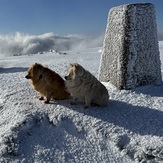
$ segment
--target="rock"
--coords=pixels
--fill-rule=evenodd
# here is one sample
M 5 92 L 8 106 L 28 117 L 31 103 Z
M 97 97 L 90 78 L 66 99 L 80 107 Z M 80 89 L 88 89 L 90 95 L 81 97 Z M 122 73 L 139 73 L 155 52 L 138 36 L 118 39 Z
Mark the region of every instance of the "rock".
M 119 89 L 131 89 L 140 86 L 149 84 L 160 85 L 162 81 L 161 76 L 161 64 L 159 50 L 157 35 L 157 29 L 155 11 L 154 5 L 150 3 L 139 3 L 137 4 L 129 4 L 116 7 L 112 8 L 109 12 L 108 20 L 106 30 L 103 46 L 103 51 L 101 57 L 99 72 L 99 80 L 103 82 L 107 82 L 109 81 Z

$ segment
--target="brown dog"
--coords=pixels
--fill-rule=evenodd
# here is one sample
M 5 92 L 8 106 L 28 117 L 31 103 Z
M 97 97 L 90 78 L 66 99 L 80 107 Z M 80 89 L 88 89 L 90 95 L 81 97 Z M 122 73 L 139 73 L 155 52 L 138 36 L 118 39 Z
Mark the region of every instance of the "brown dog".
M 65 89 L 65 83 L 63 79 L 57 73 L 42 65 L 37 63 L 35 63 L 28 69 L 28 73 L 25 77 L 25 78 L 30 79 L 30 83 L 35 90 L 40 93 L 41 97 L 38 99 L 43 100 L 45 96 L 46 98 L 46 99 L 45 103 L 49 103 L 49 102 L 51 98 L 53 99 L 60 100 L 67 99 L 71 96 L 70 95 Z

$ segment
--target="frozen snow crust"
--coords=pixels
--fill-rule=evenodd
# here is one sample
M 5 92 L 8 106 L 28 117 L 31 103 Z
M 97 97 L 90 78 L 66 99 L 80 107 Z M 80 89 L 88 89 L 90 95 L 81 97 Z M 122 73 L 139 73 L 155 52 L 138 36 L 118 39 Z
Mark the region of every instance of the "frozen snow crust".
M 31 87 L 28 81 L 25 77 L 27 69 L 31 64 L 36 62 L 47 66 L 57 72 L 63 77 L 70 63 L 77 62 L 97 77 L 97 73 L 99 68 L 101 52 L 99 52 L 100 47 L 81 51 L 68 51 L 61 53 L 47 53 L 43 54 L 7 57 L 0 59 L 0 122 L 0 162 L 19 162 L 26 163 L 37 162 L 58 163 L 63 162 L 67 163 L 78 162 L 92 162 L 97 163 L 102 162 L 109 163 L 126 163 L 139 162 L 158 163 L 163 161 L 163 85 L 159 86 L 144 86 L 136 88 L 132 90 L 119 90 L 110 83 L 106 82 L 102 83 L 106 86 L 110 95 L 109 105 L 104 108 L 92 107 L 84 111 L 82 102 L 77 105 L 70 105 L 68 101 L 52 101 L 47 105 L 38 100 L 38 95 Z M 160 49 L 162 49 L 162 43 L 160 43 Z M 160 55 L 163 56 L 163 50 Z
M 103 52 L 101 58 L 100 70 L 99 77 L 100 81 L 104 81 L 105 82 L 109 81 L 113 84 L 120 89 L 130 89 L 134 88 L 138 86 L 150 84 L 159 85 L 161 84 L 161 70 L 160 57 L 158 45 L 156 20 L 155 11 L 153 4 L 147 3 L 140 3 L 136 4 L 129 4 L 112 8 L 109 13 L 108 19 L 104 41 L 103 46 Z

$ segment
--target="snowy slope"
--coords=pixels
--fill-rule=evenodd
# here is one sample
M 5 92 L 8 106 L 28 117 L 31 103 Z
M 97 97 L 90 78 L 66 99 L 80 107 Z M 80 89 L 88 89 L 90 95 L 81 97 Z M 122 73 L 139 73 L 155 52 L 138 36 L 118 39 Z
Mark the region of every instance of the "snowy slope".
M 163 85 L 159 86 L 145 86 L 137 88 L 133 90 L 123 90 L 119 91 L 115 87 L 108 83 L 104 83 L 108 90 L 111 98 L 108 107 L 104 108 L 92 107 L 86 110 L 83 109 L 83 104 L 75 105 L 70 105 L 68 101 L 53 101 L 49 104 L 45 104 L 38 100 L 38 95 L 31 87 L 28 81 L 24 77 L 29 66 L 33 63 L 41 63 L 56 71 L 63 77 L 69 64 L 77 61 L 97 77 L 101 53 L 98 47 L 81 51 L 67 51 L 66 54 L 60 53 L 51 53 L 8 57 L 0 59 L 0 112 L 0 162 L 47 162 L 45 163 L 58 162 L 94 162 L 118 163 L 145 162 L 163 162 Z M 161 58 L 163 62 L 163 42 L 160 42 Z

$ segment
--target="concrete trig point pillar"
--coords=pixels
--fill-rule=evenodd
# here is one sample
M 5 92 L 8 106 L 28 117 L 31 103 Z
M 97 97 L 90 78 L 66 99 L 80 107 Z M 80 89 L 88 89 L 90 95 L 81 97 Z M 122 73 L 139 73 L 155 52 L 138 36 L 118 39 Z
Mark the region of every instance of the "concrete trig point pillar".
M 149 3 L 142 3 L 138 4 L 129 4 L 116 7 L 112 8 L 109 13 L 105 36 L 103 46 L 103 51 L 101 57 L 100 67 L 99 72 L 99 80 L 105 82 L 110 81 L 114 85 L 120 89 L 130 89 L 134 88 L 138 86 L 149 84 L 160 85 L 162 80 L 161 77 L 161 65 L 159 51 L 157 36 L 157 30 L 155 12 L 154 5 Z

